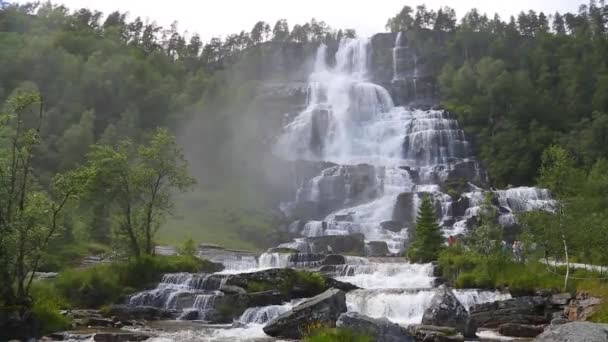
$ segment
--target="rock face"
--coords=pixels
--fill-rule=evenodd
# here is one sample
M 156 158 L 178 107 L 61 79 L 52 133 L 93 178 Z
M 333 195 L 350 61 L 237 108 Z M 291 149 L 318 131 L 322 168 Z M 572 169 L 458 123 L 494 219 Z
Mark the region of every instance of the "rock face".
M 534 341 L 539 342 L 576 342 L 580 341 L 589 342 L 604 342 L 608 341 L 608 324 L 598 324 L 586 322 L 573 322 L 565 324 L 552 326 L 543 333 L 537 337 Z
M 503 324 L 510 323 L 532 325 L 541 325 L 550 323 L 551 319 L 551 314 L 547 312 L 547 299 L 539 296 L 532 297 L 520 297 L 507 300 L 488 303 L 473 306 L 470 312 L 471 316 L 476 322 L 479 327 L 490 328 L 496 328 Z
M 344 254 L 365 255 L 365 249 L 364 234 L 352 234 L 350 235 L 333 235 L 314 237 L 306 238 L 305 240 L 310 247 L 312 253 L 327 253 L 329 250 L 331 253 Z
M 367 243 L 367 251 L 366 255 L 368 256 L 375 257 L 382 257 L 387 256 L 390 254 L 387 243 L 384 241 L 371 241 Z
M 293 308 L 292 310 L 281 315 L 270 321 L 263 329 L 266 334 L 273 337 L 301 339 L 307 328 L 313 324 L 320 324 L 331 327 L 335 327 L 337 321 L 341 314 L 347 311 L 345 293 L 337 289 L 330 289 L 321 294 L 310 299 Z
M 422 324 L 427 325 L 444 326 L 456 328 L 460 332 L 466 337 L 475 337 L 477 327 L 475 322 L 464 307 L 458 300 L 452 291 L 445 286 L 440 286 L 437 292 L 433 298 L 428 309 L 425 310 L 422 320 Z
M 397 324 L 390 322 L 388 319 L 384 318 L 377 319 L 368 317 L 355 312 L 350 312 L 341 314 L 336 324 L 336 327 L 347 328 L 356 332 L 369 335 L 373 341 L 392 342 L 413 342 L 414 340 L 411 334 L 404 328 Z
M 535 337 L 542 333 L 544 330 L 542 326 L 537 326 L 521 324 L 509 323 L 499 325 L 498 330 L 500 334 L 505 336 L 514 337 L 530 338 Z

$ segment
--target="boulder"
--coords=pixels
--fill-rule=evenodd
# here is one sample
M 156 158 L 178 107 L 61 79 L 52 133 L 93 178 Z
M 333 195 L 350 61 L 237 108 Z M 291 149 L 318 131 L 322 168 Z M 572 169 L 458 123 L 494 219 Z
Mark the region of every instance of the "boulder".
M 430 305 L 424 312 L 422 320 L 422 324 L 427 325 L 444 326 L 456 328 L 460 332 L 466 337 L 475 337 L 477 327 L 474 319 L 472 319 L 464 306 L 459 301 L 451 290 L 445 286 L 440 286 L 432 300 Z
M 506 300 L 476 305 L 472 307 L 470 312 L 471 316 L 475 321 L 479 327 L 490 328 L 496 328 L 501 325 L 507 323 L 511 323 L 533 325 L 539 325 L 548 324 L 551 319 L 551 315 L 546 312 L 547 304 L 547 299 L 539 296 L 527 296 L 525 297 L 519 297 Z
M 321 265 L 325 266 L 330 265 L 342 265 L 346 263 L 346 259 L 343 255 L 331 254 L 333 255 L 328 255 L 321 261 Z
M 542 326 L 538 326 L 522 324 L 510 323 L 499 325 L 498 330 L 501 335 L 512 337 L 531 338 L 535 337 L 542 333 L 544 330 Z
M 224 285 L 220 287 L 219 291 L 223 292 L 225 294 L 246 294 L 247 292 L 246 290 L 241 287 L 237 286 L 229 285 Z
M 341 315 L 336 323 L 337 327 L 349 329 L 358 333 L 366 334 L 371 337 L 372 341 L 393 342 L 413 342 L 414 340 L 412 336 L 407 329 L 384 318 L 377 319 L 368 317 L 355 312 L 348 312 Z
M 556 325 L 560 325 L 565 324 L 571 322 L 571 321 L 565 318 L 556 318 L 552 319 L 550 324 L 553 326 Z
M 460 333 L 454 328 L 448 327 L 443 327 L 428 325 L 417 324 L 409 326 L 408 329 L 415 339 L 415 341 L 428 342 L 464 342 L 464 336 Z
M 470 206 L 470 202 L 469 198 L 462 196 L 452 203 L 451 209 L 452 211 L 452 216 L 455 217 L 464 217 L 466 213 L 466 211 Z
M 552 294 L 549 298 L 549 304 L 556 306 L 565 306 L 569 303 L 573 296 L 569 293 L 559 293 L 557 294 Z
M 384 241 L 369 241 L 367 244 L 366 252 L 367 250 L 367 256 L 376 257 L 381 257 L 388 256 L 390 253 L 387 243 Z
M 309 299 L 285 313 L 280 315 L 269 322 L 263 329 L 266 334 L 273 337 L 296 339 L 302 338 L 304 333 L 309 326 L 319 324 L 330 327 L 335 327 L 336 322 L 341 314 L 347 311 L 345 293 L 337 289 L 329 289 L 321 294 Z
M 608 341 L 608 324 L 599 324 L 587 322 L 573 322 L 569 323 L 550 326 L 547 330 L 537 337 L 534 341 L 539 342 L 576 342 L 580 341 L 589 342 L 604 342 Z
M 399 232 L 404 228 L 402 223 L 398 221 L 394 221 L 390 220 L 392 221 L 385 221 L 380 223 L 380 226 L 384 229 L 393 232 Z
M 365 249 L 364 234 L 352 234 L 350 235 L 334 235 L 314 237 L 309 237 L 304 240 L 310 245 L 311 253 L 326 253 L 331 250 L 332 253 L 341 254 L 347 254 L 364 255 Z

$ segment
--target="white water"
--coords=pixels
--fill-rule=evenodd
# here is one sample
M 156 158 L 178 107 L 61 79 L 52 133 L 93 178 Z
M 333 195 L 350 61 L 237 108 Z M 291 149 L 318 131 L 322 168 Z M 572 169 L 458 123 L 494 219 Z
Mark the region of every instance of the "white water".
M 399 288 L 403 289 L 414 288 L 431 288 L 434 279 L 432 274 L 433 268 L 431 264 L 386 263 L 372 263 L 364 265 L 342 265 L 337 267 L 340 273 L 336 279 L 342 281 L 351 283 L 359 287 L 367 289 L 395 289 Z

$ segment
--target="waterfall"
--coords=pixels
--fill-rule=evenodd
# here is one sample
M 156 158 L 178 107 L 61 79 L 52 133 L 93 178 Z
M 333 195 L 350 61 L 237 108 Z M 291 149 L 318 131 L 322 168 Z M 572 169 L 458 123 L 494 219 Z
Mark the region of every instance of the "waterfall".
M 434 280 L 433 273 L 433 266 L 429 264 L 388 263 L 370 263 L 372 264 L 352 265 L 342 265 L 336 266 L 336 275 L 338 280 L 351 283 L 359 287 L 367 289 L 431 288 Z

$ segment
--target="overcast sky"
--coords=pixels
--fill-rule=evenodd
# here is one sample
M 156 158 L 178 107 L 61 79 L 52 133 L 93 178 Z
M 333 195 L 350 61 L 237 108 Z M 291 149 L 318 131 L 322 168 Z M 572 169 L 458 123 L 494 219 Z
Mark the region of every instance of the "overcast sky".
M 54 0 L 53 3 L 62 3 L 71 8 L 85 7 L 99 10 L 106 13 L 117 10 L 130 12 L 130 18 L 141 17 L 156 21 L 159 25 L 168 26 L 172 21 L 178 20 L 180 31 L 198 32 L 205 41 L 212 37 L 247 31 L 259 20 L 273 23 L 282 18 L 286 18 L 290 25 L 307 22 L 313 17 L 325 21 L 334 28 L 355 28 L 360 36 L 368 36 L 374 33 L 384 31 L 384 26 L 388 18 L 395 15 L 405 5 L 415 6 L 422 3 L 426 4 L 428 8 L 436 9 L 440 6 L 445 5 L 455 8 L 459 17 L 473 7 L 489 14 L 499 13 L 504 19 L 523 10 L 532 9 L 548 13 L 574 11 L 586 0 L 428 0 L 296 0 L 175 0 L 165 1 L 143 0 Z

